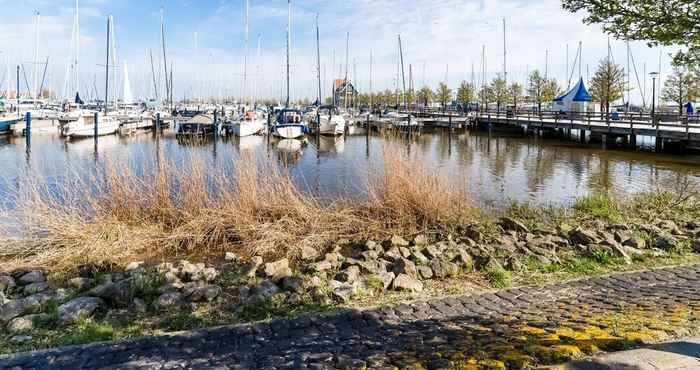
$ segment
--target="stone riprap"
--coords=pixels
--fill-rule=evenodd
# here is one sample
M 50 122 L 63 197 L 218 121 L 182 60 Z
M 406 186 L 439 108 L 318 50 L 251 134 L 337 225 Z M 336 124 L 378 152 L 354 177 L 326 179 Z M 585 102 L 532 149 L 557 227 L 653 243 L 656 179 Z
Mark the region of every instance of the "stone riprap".
M 279 319 L 264 323 L 223 327 L 110 343 L 71 347 L 0 356 L 0 369 L 107 369 L 124 368 L 173 369 L 177 368 L 218 369 L 322 369 L 461 368 L 524 368 L 529 366 L 561 363 L 602 349 L 609 350 L 628 348 L 632 345 L 695 334 L 700 330 L 700 264 L 594 278 L 539 287 L 516 288 L 481 294 L 421 301 L 359 311 L 351 311 L 316 317 L 302 317 L 290 320 Z

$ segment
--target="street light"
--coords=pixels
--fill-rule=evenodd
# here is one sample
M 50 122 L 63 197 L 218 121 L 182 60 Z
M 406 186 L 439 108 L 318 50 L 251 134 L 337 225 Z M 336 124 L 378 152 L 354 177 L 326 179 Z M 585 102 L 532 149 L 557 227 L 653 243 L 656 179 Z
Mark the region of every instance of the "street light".
M 655 89 L 656 85 L 655 83 L 656 77 L 660 74 L 657 72 L 651 72 L 650 75 L 652 78 L 652 101 L 651 118 L 652 126 L 655 126 L 655 103 L 656 99 L 655 94 Z

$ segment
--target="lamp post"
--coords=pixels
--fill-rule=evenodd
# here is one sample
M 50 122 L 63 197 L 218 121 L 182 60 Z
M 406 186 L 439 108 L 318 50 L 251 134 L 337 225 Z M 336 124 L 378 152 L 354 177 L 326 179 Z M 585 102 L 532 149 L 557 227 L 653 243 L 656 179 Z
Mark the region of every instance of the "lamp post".
M 656 83 L 655 85 L 656 77 L 660 74 L 657 72 L 651 72 L 650 75 L 652 78 L 652 101 L 651 116 L 651 120 L 652 126 L 655 126 L 655 101 L 656 103 L 655 91 Z

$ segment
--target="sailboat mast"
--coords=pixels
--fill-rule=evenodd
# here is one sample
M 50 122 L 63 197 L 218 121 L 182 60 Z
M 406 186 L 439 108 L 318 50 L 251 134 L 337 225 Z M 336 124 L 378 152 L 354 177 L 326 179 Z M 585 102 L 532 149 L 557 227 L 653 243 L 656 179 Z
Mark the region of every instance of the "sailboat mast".
M 37 83 L 38 85 L 38 58 L 39 50 L 38 52 L 39 44 L 39 26 L 41 17 L 39 12 L 36 10 L 35 17 L 35 40 L 33 62 L 32 87 L 32 91 L 29 97 L 38 98 L 39 94 L 37 90 L 38 88 Z
M 160 26 L 161 40 L 161 45 L 163 57 L 164 74 L 165 82 L 165 86 L 166 92 L 165 90 L 164 98 L 167 100 L 170 94 L 169 93 L 170 89 L 168 80 L 169 78 L 167 63 L 166 52 L 165 38 L 164 31 L 164 10 L 165 9 L 161 8 Z
M 75 82 L 75 87 L 76 97 L 79 92 L 79 68 L 80 46 L 80 33 L 79 10 L 79 0 L 75 0 L 75 29 L 76 27 L 75 36 L 75 47 L 76 52 L 74 64 Z
M 402 48 L 402 44 L 400 35 L 398 35 L 399 50 L 400 58 L 401 73 L 402 81 L 402 86 L 403 100 L 404 110 L 407 106 L 406 105 L 406 85 L 404 67 Z
M 347 32 L 346 35 L 346 53 L 345 74 L 345 88 L 344 107 L 347 111 L 347 106 L 348 106 L 347 102 L 348 86 L 348 79 L 349 57 L 349 32 Z
M 253 101 L 253 107 L 255 107 L 257 102 L 257 89 L 258 79 L 260 75 L 260 66 L 259 62 L 261 57 L 261 34 L 258 34 L 256 63 L 256 70 L 254 82 Z
M 373 94 L 372 81 L 373 55 L 372 50 L 370 50 L 370 54 L 369 75 L 369 90 L 370 114 L 372 109 L 373 103 Z
M 109 73 L 110 51 L 110 36 L 111 24 L 112 16 L 110 15 L 107 20 L 107 33 L 106 54 L 105 77 L 105 93 L 104 106 L 104 110 L 105 116 L 107 113 L 108 92 L 109 90 Z
M 245 5 L 245 46 L 244 63 L 243 86 L 243 101 L 244 106 L 248 97 L 247 94 L 247 69 L 249 49 L 249 0 L 246 0 Z
M 318 106 L 322 105 L 321 75 L 320 54 L 320 43 L 319 20 L 319 15 L 317 12 L 316 17 L 316 29 L 317 63 L 317 68 L 318 90 Z
M 153 59 L 152 51 L 150 50 L 149 49 L 150 60 L 152 75 L 153 84 L 156 102 L 157 101 L 159 100 L 158 86 L 157 85 L 155 69 Z
M 290 55 L 291 33 L 291 0 L 288 0 L 288 17 L 287 34 L 286 57 L 286 87 L 287 93 L 285 107 L 289 108 L 290 100 Z
M 507 86 L 507 57 L 506 38 L 506 20 L 507 19 L 503 18 L 503 76 L 505 85 Z

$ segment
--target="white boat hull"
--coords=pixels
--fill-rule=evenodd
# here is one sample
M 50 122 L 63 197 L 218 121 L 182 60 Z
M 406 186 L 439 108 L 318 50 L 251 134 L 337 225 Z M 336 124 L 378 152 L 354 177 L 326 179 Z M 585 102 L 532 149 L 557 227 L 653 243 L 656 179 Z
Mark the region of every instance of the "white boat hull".
M 259 134 L 264 130 L 265 124 L 263 121 L 257 120 L 253 120 L 251 121 L 246 121 L 240 122 L 233 124 L 232 130 L 234 135 L 240 137 L 250 136 Z
M 342 135 L 345 133 L 346 120 L 339 116 L 336 116 L 330 119 L 328 116 L 321 116 L 320 119 L 321 123 L 319 129 L 321 135 L 329 135 L 333 136 Z
M 294 139 L 302 137 L 304 134 L 303 125 L 275 125 L 273 132 L 275 136 L 285 139 Z

